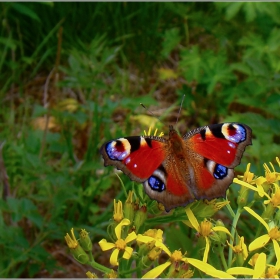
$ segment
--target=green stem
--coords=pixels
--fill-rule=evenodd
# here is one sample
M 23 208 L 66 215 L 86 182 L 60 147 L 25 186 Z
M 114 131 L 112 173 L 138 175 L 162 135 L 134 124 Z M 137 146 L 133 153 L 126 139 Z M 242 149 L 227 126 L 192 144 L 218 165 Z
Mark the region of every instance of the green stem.
M 98 270 L 105 273 L 110 273 L 111 271 L 111 269 L 104 266 L 96 262 L 92 259 L 92 260 L 88 262 L 88 266 L 89 265 Z
M 233 238 L 231 239 L 230 240 L 230 245 L 234 246 L 233 245 L 234 239 L 236 233 L 236 229 L 237 223 L 241 214 L 242 210 L 243 209 L 238 208 L 236 214 L 235 213 L 234 217 L 231 230 L 231 234 Z M 233 254 L 232 248 L 230 247 L 229 246 L 228 263 L 228 267 L 231 267 L 232 258 Z
M 89 262 L 90 262 L 94 261 L 93 254 L 92 256 L 92 251 L 90 251 L 89 253 L 88 251 L 89 258 Z
M 228 268 L 227 263 L 226 264 L 225 256 L 223 248 L 223 246 L 219 246 L 219 253 L 222 263 L 224 270 L 225 272 Z

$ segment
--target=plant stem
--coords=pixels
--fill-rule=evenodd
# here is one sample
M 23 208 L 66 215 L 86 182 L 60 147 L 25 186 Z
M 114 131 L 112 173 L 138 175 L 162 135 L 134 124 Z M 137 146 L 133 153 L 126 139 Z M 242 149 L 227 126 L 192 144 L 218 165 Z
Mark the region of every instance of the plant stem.
M 230 243 L 232 246 L 234 241 L 234 237 L 236 233 L 236 226 L 242 211 L 242 209 L 238 208 L 234 217 L 231 230 L 231 234 L 233 238 L 233 239 L 230 239 Z M 228 267 L 231 267 L 232 258 L 233 252 L 230 246 L 229 248 L 228 263 Z

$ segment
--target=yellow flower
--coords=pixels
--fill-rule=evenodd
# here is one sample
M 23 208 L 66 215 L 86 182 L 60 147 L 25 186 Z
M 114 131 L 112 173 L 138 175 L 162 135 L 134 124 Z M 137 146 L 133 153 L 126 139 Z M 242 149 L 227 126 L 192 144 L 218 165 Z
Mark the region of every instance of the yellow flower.
M 227 272 L 228 274 L 235 275 L 252 275 L 252 278 L 262 278 L 265 276 L 266 262 L 266 255 L 263 253 L 261 253 L 256 261 L 256 263 L 254 267 L 254 269 L 243 267 L 233 267 L 228 269 Z
M 75 259 L 79 262 L 83 264 L 87 263 L 89 261 L 89 257 L 82 247 L 81 246 L 76 239 L 74 232 L 74 230 L 72 227 L 71 232 L 71 236 L 67 233 L 65 237 L 65 240 L 69 248 L 71 253 Z
M 175 250 L 172 254 L 169 250 L 166 252 L 169 256 L 169 260 L 163 264 L 160 265 L 154 268 L 145 274 L 142 278 L 142 279 L 149 278 L 155 278 L 159 276 L 165 269 L 174 264 L 177 268 L 180 262 L 182 262 L 186 264 L 190 264 L 195 267 L 197 268 L 206 274 L 216 278 L 229 278 L 231 279 L 235 277 L 233 277 L 227 273 L 216 269 L 212 266 L 206 263 L 196 259 L 183 257 L 181 251 Z
M 151 134 L 152 126 L 150 126 L 148 131 L 147 133 L 144 129 L 144 135 L 147 136 L 151 136 Z M 152 136 L 162 137 L 164 134 L 162 131 L 158 136 L 156 135 L 158 131 L 157 127 L 154 132 L 154 135 Z
M 135 232 L 132 232 L 124 239 L 121 238 L 121 234 L 122 226 L 129 225 L 130 221 L 128 219 L 124 219 L 115 227 L 115 232 L 117 239 L 115 243 L 107 242 L 107 240 L 106 239 L 102 239 L 99 243 L 100 247 L 101 247 L 102 251 L 111 250 L 109 249 L 115 248 L 112 253 L 110 259 L 111 266 L 112 265 L 117 266 L 118 264 L 118 256 L 120 251 L 124 252 L 122 258 L 126 259 L 130 259 L 131 255 L 132 256 L 133 249 L 126 244 L 136 239 L 137 236 L 136 236 Z
M 274 227 L 270 228 L 269 226 L 262 217 L 261 217 L 251 209 L 248 207 L 244 207 L 244 209 L 257 219 L 266 229 L 267 230 L 267 234 L 265 234 L 257 238 L 252 242 L 249 245 L 249 251 L 252 251 L 263 247 L 270 241 L 274 242 L 273 243 L 274 249 L 276 255 L 277 261 L 280 261 L 280 249 L 279 245 L 277 241 L 280 240 L 280 232 L 278 228 L 279 227 Z
M 148 272 L 142 277 L 143 279 L 148 278 L 154 278 L 158 276 L 168 267 L 172 264 L 174 263 L 178 264 L 181 261 L 186 261 L 186 258 L 183 258 L 182 255 L 181 251 L 175 250 L 171 255 L 171 252 L 167 249 L 166 253 L 170 256 L 169 261 L 168 261 L 165 263 L 156 267 Z
M 260 197 L 266 196 L 267 197 L 270 199 L 269 195 L 265 192 L 262 186 L 262 185 L 266 180 L 262 177 L 260 177 L 256 179 L 255 182 L 257 185 L 257 187 L 254 187 L 253 185 L 246 182 L 240 180 L 236 178 L 233 179 L 233 182 L 242 186 L 247 187 L 247 188 L 252 190 L 258 193 Z
M 230 236 L 231 236 L 230 232 L 224 227 L 220 226 L 212 227 L 212 225 L 209 221 L 205 220 L 199 224 L 196 218 L 190 208 L 191 207 L 186 207 L 186 214 L 192 226 L 201 236 L 205 238 L 205 240 L 206 244 L 203 258 L 203 262 L 207 263 L 209 250 L 210 248 L 210 241 L 208 237 L 214 232 L 216 231 L 220 231 L 224 232 Z
M 147 231 L 142 235 L 143 234 L 138 234 L 137 238 L 137 242 L 141 242 L 147 244 L 152 243 L 154 246 L 163 250 L 167 253 L 169 250 L 163 243 L 163 239 L 162 234 L 163 236 L 163 232 L 161 229 L 155 230 L 157 229 L 150 229 Z
M 241 237 L 238 236 L 239 242 L 238 244 L 234 246 L 232 245 L 227 241 L 228 246 L 229 246 L 236 255 L 235 260 L 234 258 L 233 263 L 236 259 L 237 260 L 237 264 L 240 265 L 242 265 L 244 261 L 248 257 L 248 253 L 247 246 L 244 241 L 244 237 L 243 236 Z
M 263 165 L 265 170 L 265 176 L 268 183 L 272 184 L 276 183 L 276 181 L 280 180 L 280 173 L 275 171 L 275 169 L 271 162 L 270 163 L 272 170 L 273 171 L 271 171 L 266 163 Z M 279 163 L 279 159 L 277 156 L 276 159 L 279 165 L 280 165 Z
M 276 189 L 275 187 L 275 193 L 271 196 L 271 200 L 270 201 L 274 207 L 275 207 L 279 208 L 280 202 L 280 188 L 276 185 L 275 184 Z
M 240 180 L 236 178 L 234 178 L 233 182 L 250 189 L 258 193 L 260 197 L 266 196 L 266 197 L 270 200 L 265 202 L 266 204 L 270 202 L 277 207 L 280 202 L 279 196 L 280 196 L 277 192 L 279 188 L 279 186 L 276 182 L 280 179 L 280 173 L 275 171 L 275 169 L 271 162 L 270 163 L 272 171 L 269 168 L 267 164 L 264 164 L 265 173 L 265 177 L 261 176 L 253 180 L 253 175 L 249 172 L 248 165 L 246 171 L 243 176 L 237 176 L 243 178 L 243 181 Z M 273 200 L 269 195 L 264 189 L 264 187 L 268 190 L 269 188 L 269 184 L 272 184 L 276 190 L 275 191 L 274 193 L 276 196 Z M 276 157 L 276 161 L 280 167 L 280 161 L 278 157 Z M 262 186 L 265 182 L 267 185 Z M 258 187 L 254 187 L 253 185 L 254 184 Z
M 113 279 L 118 278 L 118 276 L 117 272 L 112 269 L 111 272 L 105 274 L 104 277 L 104 278 Z
M 115 198 L 114 200 L 114 210 L 113 219 L 118 223 L 123 220 L 123 216 L 122 203 L 121 201 L 116 202 Z
M 65 237 L 65 240 L 67 244 L 70 249 L 74 249 L 78 247 L 79 245 L 79 244 L 76 238 L 75 237 L 74 230 L 72 227 L 71 232 L 71 236 L 67 233 Z
M 265 278 L 279 278 L 279 267 L 270 265 L 268 265 L 265 275 L 264 279 Z
M 262 185 L 263 183 L 274 184 L 276 183 L 276 181 L 280 180 L 280 173 L 275 171 L 275 169 L 271 162 L 270 163 L 272 170 L 272 172 L 269 168 L 267 164 L 264 164 L 265 173 L 265 177 L 261 176 L 257 178 L 253 179 L 254 175 L 254 174 L 249 171 L 250 165 L 249 163 L 244 174 L 244 176 L 238 176 L 239 179 L 235 178 L 233 182 L 239 184 L 248 188 L 254 191 L 258 192 L 258 194 L 262 197 L 267 195 L 264 190 Z M 278 157 L 276 157 L 276 161 L 280 167 L 280 161 Z M 256 184 L 257 188 L 253 186 L 251 186 Z M 243 179 L 244 180 L 240 180 L 240 179 Z
M 241 179 L 245 182 L 250 183 L 253 181 L 254 173 L 250 172 L 250 165 L 252 164 L 248 163 L 246 169 L 246 170 L 243 176 L 239 176 L 237 177 Z
M 255 254 L 251 259 L 249 263 L 253 264 L 254 269 L 242 267 L 233 267 L 227 270 L 227 274 L 228 273 L 232 275 L 252 275 L 252 278 L 276 278 L 278 279 L 279 270 L 280 266 L 279 265 L 279 261 L 275 266 L 268 264 L 266 264 L 266 255 L 263 253 L 259 254 Z
M 96 274 L 89 271 L 87 271 L 86 274 L 87 278 L 93 279 L 98 278 Z

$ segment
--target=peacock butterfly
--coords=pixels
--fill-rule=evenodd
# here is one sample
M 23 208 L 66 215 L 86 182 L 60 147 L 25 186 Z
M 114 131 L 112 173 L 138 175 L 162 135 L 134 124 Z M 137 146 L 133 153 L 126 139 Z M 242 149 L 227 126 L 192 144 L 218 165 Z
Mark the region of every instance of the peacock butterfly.
M 151 199 L 157 200 L 165 206 L 166 211 L 179 206 L 184 206 L 195 200 L 205 199 L 210 200 L 220 197 L 224 197 L 227 189 L 233 180 L 234 174 L 233 168 L 239 165 L 244 151 L 247 145 L 251 145 L 252 132 L 250 127 L 246 125 L 237 123 L 222 123 L 220 124 L 214 124 L 194 129 L 181 137 L 174 128 L 170 126 L 168 139 L 155 136 L 137 136 L 125 137 L 109 141 L 102 146 L 100 151 L 104 159 L 104 166 L 112 165 L 123 172 L 132 180 L 143 184 L 145 190 Z

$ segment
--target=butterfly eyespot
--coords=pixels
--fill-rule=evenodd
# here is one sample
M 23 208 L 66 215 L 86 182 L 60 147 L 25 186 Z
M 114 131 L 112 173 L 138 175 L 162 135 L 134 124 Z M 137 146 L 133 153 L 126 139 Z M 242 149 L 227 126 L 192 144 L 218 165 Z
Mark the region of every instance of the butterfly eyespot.
M 148 183 L 152 190 L 159 192 L 161 192 L 165 190 L 165 184 L 158 178 L 154 176 L 152 176 L 148 179 Z
M 246 129 L 242 126 L 238 124 L 224 124 L 222 128 L 222 131 L 226 139 L 234 143 L 239 143 L 245 141 L 247 137 L 246 136 Z
M 224 166 L 219 164 L 216 164 L 214 171 L 214 173 L 213 174 L 216 179 L 222 179 L 226 177 L 228 173 L 228 169 Z
M 106 146 L 106 151 L 109 158 L 113 160 L 122 160 L 124 159 L 130 154 L 129 149 L 130 146 L 127 140 L 126 139 L 126 143 L 123 139 L 122 141 L 118 140 L 117 141 L 113 141 L 108 143 Z

